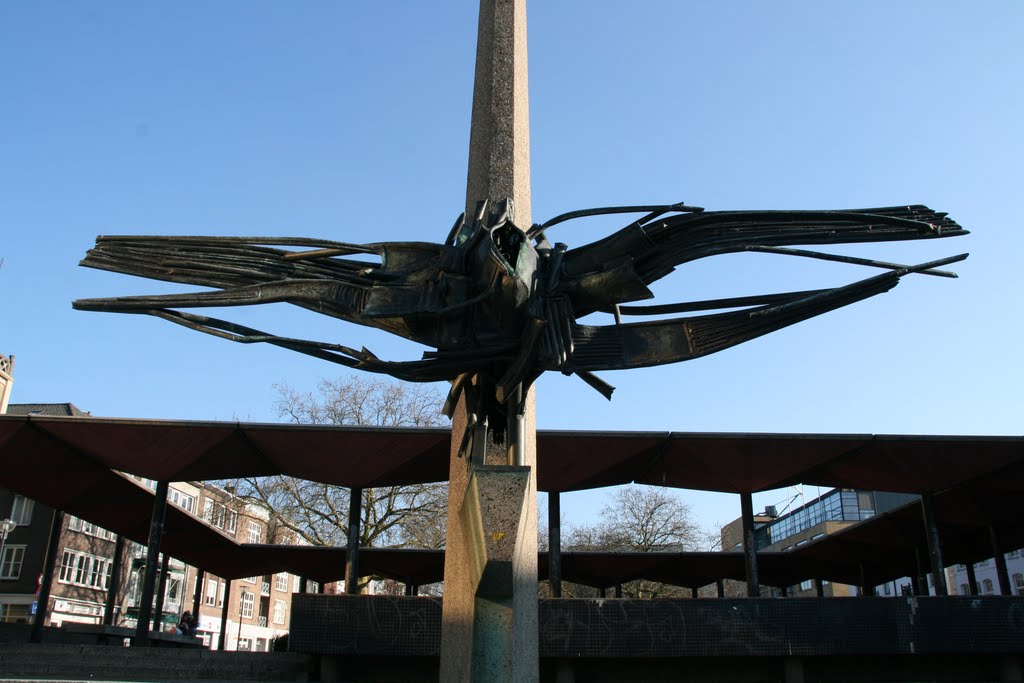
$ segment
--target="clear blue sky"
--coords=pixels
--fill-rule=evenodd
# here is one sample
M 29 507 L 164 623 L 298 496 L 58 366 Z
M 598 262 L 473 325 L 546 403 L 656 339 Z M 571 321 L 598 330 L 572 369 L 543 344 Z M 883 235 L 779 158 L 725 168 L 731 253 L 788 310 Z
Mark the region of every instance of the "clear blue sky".
M 915 263 L 969 250 L 958 280 L 912 277 L 887 294 L 708 358 L 658 369 L 606 374 L 618 390 L 610 404 L 575 378 L 548 377 L 539 382 L 539 427 L 564 429 L 1022 434 L 1021 308 L 1023 228 L 1017 204 L 1024 186 L 1024 4 L 1017 2 L 646 2 L 533 0 L 529 22 L 533 219 L 594 205 L 685 201 L 712 209 L 845 208 L 922 202 L 946 211 L 974 233 L 965 238 L 841 251 Z M 477 2 L 76 2 L 0 3 L 0 292 L 4 297 L 0 352 L 17 356 L 14 402 L 71 402 L 100 416 L 272 420 L 273 383 L 307 387 L 338 369 L 273 347 L 242 347 L 148 318 L 71 311 L 74 298 L 174 291 L 172 286 L 76 267 L 97 234 L 305 235 L 350 241 L 442 240 L 464 201 Z M 750 255 L 715 258 L 679 269 L 655 291 L 663 302 L 830 286 L 867 276 L 863 269 Z M 336 320 L 279 305 L 230 313 L 232 318 L 278 333 L 366 346 L 384 357 L 418 358 L 419 350 Z M 734 498 L 689 495 L 705 523 L 728 520 L 739 511 Z M 615 219 L 559 228 L 558 239 L 579 245 L 622 225 Z M 566 507 L 580 519 L 599 507 L 600 495 L 569 496 Z M 756 505 L 777 502 L 785 492 L 759 496 Z

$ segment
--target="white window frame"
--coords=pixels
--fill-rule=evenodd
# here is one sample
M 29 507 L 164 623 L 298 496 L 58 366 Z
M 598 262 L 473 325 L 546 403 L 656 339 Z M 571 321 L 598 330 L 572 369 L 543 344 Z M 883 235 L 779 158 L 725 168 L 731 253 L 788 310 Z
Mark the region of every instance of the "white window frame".
M 273 624 L 286 624 L 286 619 L 287 605 L 284 600 L 275 600 L 273 619 Z
M 204 596 L 204 604 L 211 606 L 215 606 L 217 601 L 218 581 L 209 578 L 206 582 L 206 590 Z
M 28 526 L 31 522 L 34 509 L 34 500 L 30 499 L 19 494 L 15 494 L 12 505 L 10 518 L 19 526 Z
M 17 545 L 9 544 L 4 546 L 3 553 L 0 557 L 0 580 L 16 580 L 20 578 L 21 572 L 23 567 L 26 545 L 22 544 Z
M 252 619 L 254 611 L 255 595 L 253 592 L 248 591 L 244 591 L 242 595 L 241 609 L 240 618 L 248 619 Z
M 281 592 L 288 592 L 288 573 L 279 573 L 275 575 L 275 589 Z
M 247 542 L 252 544 L 262 543 L 262 533 L 263 529 L 261 524 L 252 520 L 249 520 L 247 531 Z
M 92 589 L 105 590 L 109 587 L 112 567 L 112 562 L 110 558 L 102 557 L 83 552 L 65 548 L 62 554 L 58 583 L 68 584 Z

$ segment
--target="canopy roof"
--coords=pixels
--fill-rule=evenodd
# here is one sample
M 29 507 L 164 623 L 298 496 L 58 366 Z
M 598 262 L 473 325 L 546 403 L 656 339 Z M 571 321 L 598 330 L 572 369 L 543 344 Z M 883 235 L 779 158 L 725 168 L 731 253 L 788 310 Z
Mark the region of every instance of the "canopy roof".
M 977 561 L 991 556 L 987 528 L 996 527 L 1004 551 L 1024 547 L 1024 529 L 1017 524 L 1024 469 L 1024 439 L 1017 437 L 949 437 L 561 432 L 538 433 L 538 472 L 542 490 L 572 490 L 631 482 L 745 493 L 799 482 L 829 486 L 911 492 L 934 492 L 945 557 L 949 563 Z M 38 416 L 0 416 L 0 485 L 145 544 L 147 539 L 153 492 L 113 469 L 152 479 L 202 480 L 281 473 L 346 486 L 371 486 L 436 481 L 447 477 L 449 432 L 441 429 L 393 429 L 65 418 Z M 763 584 L 783 586 L 814 578 L 859 584 L 862 572 L 874 584 L 917 572 L 916 550 L 926 548 L 919 504 L 913 503 L 790 551 L 759 554 L 759 569 Z M 338 547 L 244 545 L 186 512 L 169 505 L 163 551 L 218 576 L 234 578 L 285 571 L 323 582 L 343 579 L 346 550 Z M 694 588 L 722 578 L 744 579 L 742 553 L 564 553 L 561 572 L 566 580 L 604 587 L 639 577 Z M 443 551 L 361 549 L 360 572 L 418 584 L 438 582 L 443 576 Z M 546 577 L 547 561 L 542 552 L 539 575 Z
M 572 491 L 634 482 L 670 487 L 746 494 L 801 483 L 832 487 L 917 493 L 941 491 L 969 481 L 980 487 L 1024 492 L 1024 438 L 983 436 L 908 436 L 557 431 L 538 431 L 538 488 L 542 491 Z M 90 463 L 156 480 L 189 481 L 284 474 L 314 481 L 352 487 L 366 487 L 433 482 L 447 480 L 451 433 L 447 429 L 354 427 L 140 420 L 36 416 L 0 416 L 0 464 L 55 443 L 61 446 L 65 458 L 80 468 Z

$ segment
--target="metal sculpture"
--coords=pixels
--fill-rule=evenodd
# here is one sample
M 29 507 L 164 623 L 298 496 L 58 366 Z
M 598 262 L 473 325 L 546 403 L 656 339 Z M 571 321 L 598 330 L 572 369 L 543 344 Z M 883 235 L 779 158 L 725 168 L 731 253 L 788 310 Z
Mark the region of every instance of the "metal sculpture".
M 80 265 L 161 280 L 216 288 L 209 292 L 76 300 L 75 309 L 154 315 L 189 328 L 237 342 L 273 344 L 349 367 L 412 381 L 453 381 L 452 400 L 463 390 L 474 391 L 500 442 L 506 403 L 547 370 L 576 375 L 610 399 L 613 388 L 592 373 L 672 363 L 707 355 L 891 289 L 903 275 L 915 273 L 956 278 L 938 267 L 964 259 L 967 253 L 914 266 L 820 253 L 786 246 L 930 239 L 968 234 L 948 216 L 921 205 L 837 211 L 709 211 L 683 204 L 597 208 L 564 214 L 524 231 L 514 224 L 512 203 L 505 199 L 491 210 L 481 201 L 469 223 L 460 215 L 444 243 L 386 242 L 362 245 L 304 238 L 100 236 Z M 709 255 L 750 251 L 829 260 L 881 268 L 887 272 L 842 287 L 653 306 L 620 305 L 654 297 L 648 286 L 680 265 Z M 353 323 L 376 327 L 436 349 L 413 361 L 385 361 L 365 349 L 277 336 L 234 323 L 173 309 L 247 305 L 284 301 Z M 546 234 L 558 223 L 587 216 L 621 213 L 647 214 L 605 238 L 575 249 L 549 241 Z M 738 308 L 714 314 L 624 324 L 621 317 L 660 315 Z M 614 325 L 580 325 L 578 319 L 597 310 L 615 314 Z M 365 261 L 366 255 L 379 256 L 379 264 Z M 465 379 L 477 377 L 475 390 Z

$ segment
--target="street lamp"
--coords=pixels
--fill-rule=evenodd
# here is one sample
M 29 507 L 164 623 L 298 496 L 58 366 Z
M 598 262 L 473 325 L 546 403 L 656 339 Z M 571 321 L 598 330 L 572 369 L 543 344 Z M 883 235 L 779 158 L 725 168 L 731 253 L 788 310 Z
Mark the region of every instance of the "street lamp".
M 248 592 L 243 586 L 240 592 L 240 603 L 239 616 L 238 633 L 236 639 L 236 651 L 238 651 L 241 638 L 243 613 L 244 613 L 245 598 Z
M 8 519 L 0 520 L 0 563 L 3 561 L 6 540 L 9 534 L 17 527 L 17 523 L 9 517 Z M 2 572 L 2 564 L 0 564 L 0 570 Z

